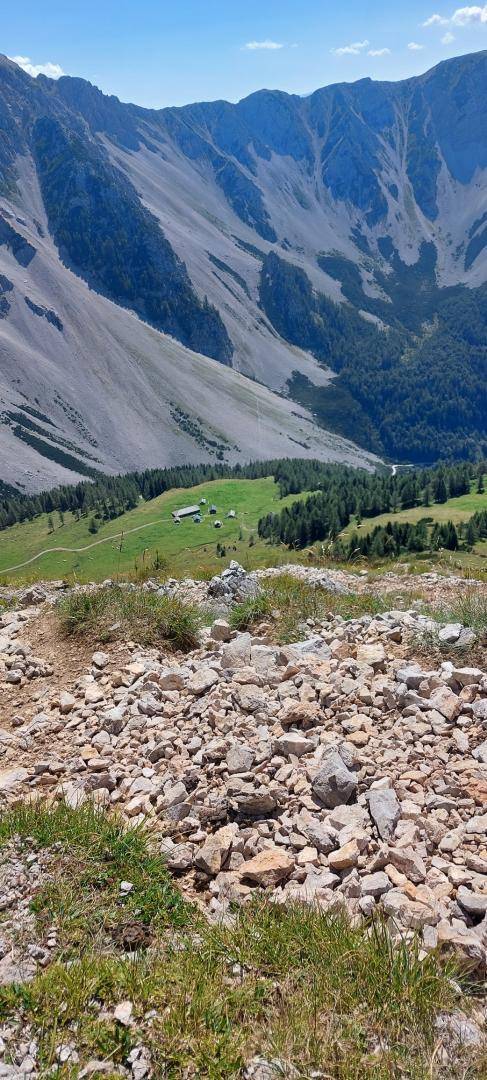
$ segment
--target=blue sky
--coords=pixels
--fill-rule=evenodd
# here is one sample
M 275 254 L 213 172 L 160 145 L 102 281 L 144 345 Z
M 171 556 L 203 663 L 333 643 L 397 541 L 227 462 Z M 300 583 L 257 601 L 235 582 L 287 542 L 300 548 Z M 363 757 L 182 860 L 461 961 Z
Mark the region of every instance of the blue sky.
M 264 86 L 303 94 L 330 82 L 355 80 L 367 76 L 378 79 L 396 79 L 424 71 L 446 57 L 487 48 L 487 3 L 462 6 L 440 0 L 329 0 L 173 0 L 82 0 L 24 0 L 6 5 L 2 13 L 2 50 L 11 57 L 20 57 L 27 70 L 81 76 L 125 100 L 151 107 L 222 98 L 234 101 Z

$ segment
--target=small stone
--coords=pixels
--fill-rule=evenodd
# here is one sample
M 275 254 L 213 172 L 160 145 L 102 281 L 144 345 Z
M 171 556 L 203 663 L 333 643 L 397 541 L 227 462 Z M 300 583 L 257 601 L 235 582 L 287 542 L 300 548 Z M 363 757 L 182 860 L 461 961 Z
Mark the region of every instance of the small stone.
M 99 703 L 104 700 L 104 694 L 100 687 L 96 684 L 91 684 L 86 687 L 84 700 L 86 705 L 94 705 Z
M 451 679 L 463 686 L 479 684 L 482 678 L 482 672 L 479 668 L 467 667 L 458 668 L 453 666 L 451 670 Z
M 476 815 L 467 822 L 465 826 L 465 832 L 469 834 L 483 834 L 487 833 L 487 813 L 480 815 Z
M 28 770 L 21 766 L 17 767 L 9 768 L 0 771 L 0 792 L 8 792 L 14 789 L 17 785 L 22 783 L 28 778 L 29 774 Z
M 251 648 L 251 636 L 248 632 L 237 635 L 233 640 L 223 645 L 221 662 L 222 668 L 232 668 L 237 669 L 250 664 Z
M 15 685 L 19 685 L 22 681 L 22 671 L 17 669 L 11 669 L 7 674 L 5 680 L 8 684 Z
M 228 771 L 231 775 L 248 772 L 251 768 L 255 757 L 255 751 L 250 747 L 242 745 L 236 744 L 228 750 L 225 760 Z
M 420 883 L 424 881 L 426 876 L 426 868 L 423 860 L 420 855 L 415 852 L 413 847 L 400 847 L 390 848 L 388 852 L 388 858 L 390 863 L 410 880 L 414 883 Z
M 336 847 L 336 834 L 335 830 L 328 826 L 317 818 L 313 818 L 308 822 L 300 826 L 301 830 L 313 846 L 322 854 L 327 854 Z
M 93 665 L 99 669 L 103 669 L 108 665 L 110 657 L 106 652 L 98 651 L 93 654 L 92 659 Z
M 357 649 L 357 662 L 371 667 L 376 671 L 383 670 L 386 660 L 386 653 L 383 645 L 379 643 L 375 644 L 367 644 L 359 645 Z
M 195 865 L 209 875 L 214 876 L 220 872 L 226 861 L 230 853 L 234 839 L 238 831 L 238 826 L 232 823 L 223 827 L 208 837 L 203 846 L 197 853 L 195 859 Z
M 164 853 L 168 867 L 175 872 L 183 872 L 187 870 L 191 867 L 193 860 L 193 848 L 188 844 L 177 844 L 170 852 Z
M 209 667 L 201 667 L 196 670 L 187 683 L 187 688 L 190 693 L 199 696 L 204 694 L 210 690 L 218 681 L 218 673 Z
M 262 851 L 239 867 L 239 874 L 242 879 L 247 879 L 263 887 L 274 887 L 290 875 L 294 867 L 294 860 L 285 852 L 277 848 L 267 848 Z
M 487 696 L 486 698 L 480 699 L 474 702 L 472 708 L 473 714 L 476 720 L 483 721 L 487 721 Z
M 312 790 L 317 799 L 326 807 L 333 808 L 349 801 L 356 792 L 358 784 L 356 775 L 348 768 L 337 750 L 330 750 L 325 758 L 319 771 L 312 781 Z
M 235 700 L 240 709 L 246 713 L 255 713 L 265 709 L 266 705 L 266 696 L 264 692 L 260 687 L 253 685 L 242 685 L 237 690 L 235 694 Z
M 114 1019 L 123 1026 L 128 1027 L 132 1025 L 133 1003 L 129 1000 L 125 1000 L 117 1005 L 114 1010 Z
M 71 712 L 76 703 L 74 695 L 66 691 L 61 691 L 59 698 L 59 706 L 61 715 L 65 715 Z
M 481 1027 L 473 1020 L 458 1010 L 450 1014 L 440 1014 L 435 1021 L 435 1026 L 440 1032 L 446 1034 L 448 1043 L 454 1042 L 458 1044 L 459 1048 L 463 1049 L 467 1047 L 479 1047 L 484 1043 L 485 1035 Z
M 411 929 L 421 929 L 425 926 L 435 926 L 439 920 L 439 915 L 432 908 L 425 904 L 412 900 L 399 889 L 392 889 L 385 893 L 382 902 L 385 912 L 404 926 Z
M 330 853 L 328 860 L 329 865 L 332 870 L 342 871 L 350 868 L 356 866 L 360 855 L 360 847 L 356 839 L 352 839 L 337 850 Z
M 370 814 L 378 831 L 380 838 L 386 840 L 391 839 L 394 834 L 395 827 L 399 819 L 401 811 L 401 807 L 393 788 L 388 787 L 378 788 L 370 788 L 366 795 Z
M 286 756 L 292 755 L 299 757 L 304 754 L 312 752 L 314 748 L 314 744 L 302 735 L 296 732 L 288 732 L 287 734 L 280 737 L 274 742 L 274 753 Z
M 377 872 L 364 875 L 360 880 L 362 895 L 367 896 L 371 896 L 374 898 L 378 898 L 390 890 L 392 887 L 389 877 L 382 871 Z
M 461 710 L 461 703 L 459 699 L 448 686 L 443 686 L 436 689 L 430 696 L 430 707 L 441 713 L 447 720 L 452 721 L 458 716 Z
M 483 916 L 487 911 L 487 893 L 478 893 L 471 890 L 462 885 L 457 890 L 457 900 L 461 907 L 470 914 Z
M 443 626 L 438 633 L 438 638 L 442 643 L 454 644 L 459 638 L 463 628 L 463 624 L 459 623 L 453 623 Z
M 227 643 L 231 640 L 232 632 L 230 627 L 227 621 L 222 619 L 218 619 L 213 622 L 210 633 L 213 640 Z
M 321 711 L 318 703 L 314 701 L 295 701 L 293 700 L 285 707 L 284 711 L 280 714 L 279 719 L 282 727 L 286 729 L 293 726 L 307 728 L 314 726 L 318 722 Z
M 483 764 L 487 764 L 487 740 L 485 740 L 480 744 L 473 750 L 472 755 L 475 759 Z

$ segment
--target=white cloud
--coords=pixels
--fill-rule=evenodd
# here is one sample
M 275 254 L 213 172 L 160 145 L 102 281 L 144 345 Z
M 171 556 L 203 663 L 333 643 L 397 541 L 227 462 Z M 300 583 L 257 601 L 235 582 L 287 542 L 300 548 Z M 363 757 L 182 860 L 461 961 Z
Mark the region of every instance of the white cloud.
M 438 14 L 433 14 L 423 23 L 423 27 L 440 26 L 445 26 L 449 24 L 449 19 L 441 16 Z
M 61 66 L 50 61 L 40 64 L 33 64 L 30 58 L 18 55 L 9 58 L 26 72 L 34 78 L 41 74 L 53 79 L 56 79 L 65 74 Z
M 388 48 L 382 48 L 380 49 L 372 49 L 368 50 L 368 55 L 374 57 L 379 57 L 390 54 L 391 50 Z
M 273 51 L 283 49 L 285 44 L 269 40 L 258 41 L 254 40 L 246 43 L 243 47 L 246 50 L 254 51 L 259 50 L 267 50 Z
M 347 55 L 359 55 L 361 51 L 367 48 L 370 43 L 369 43 L 368 39 L 360 42 L 355 42 L 345 46 L 332 49 L 331 52 L 338 56 Z
M 455 36 L 449 31 L 447 31 L 440 40 L 443 45 L 447 45 L 451 43 L 455 40 Z
M 407 47 L 411 51 L 420 51 L 424 49 L 424 45 L 413 41 L 409 42 Z
M 451 21 L 452 24 L 458 26 L 464 26 L 478 23 L 487 24 L 487 3 L 483 7 L 475 6 L 471 6 L 457 9 L 453 14 Z
M 427 19 L 423 24 L 424 27 L 442 26 L 453 26 L 462 27 L 481 24 L 487 25 L 487 3 L 482 6 L 474 5 L 456 9 L 450 17 L 443 17 L 438 14 L 434 14 Z

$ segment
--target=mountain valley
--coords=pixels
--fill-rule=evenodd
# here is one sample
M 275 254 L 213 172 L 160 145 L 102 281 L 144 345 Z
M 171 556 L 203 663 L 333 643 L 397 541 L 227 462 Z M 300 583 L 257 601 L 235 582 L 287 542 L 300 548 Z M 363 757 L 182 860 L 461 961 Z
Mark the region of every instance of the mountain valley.
M 123 103 L 78 78 L 33 79 L 5 57 L 0 62 L 0 376 L 2 480 L 27 492 L 99 472 L 116 472 L 153 465 L 302 455 L 371 466 L 376 458 L 427 463 L 449 455 L 472 457 L 485 453 L 487 434 L 487 123 L 483 106 L 487 84 L 487 52 L 446 61 L 422 76 L 396 83 L 360 82 L 326 87 L 305 98 L 265 89 L 235 104 L 220 101 L 152 111 Z

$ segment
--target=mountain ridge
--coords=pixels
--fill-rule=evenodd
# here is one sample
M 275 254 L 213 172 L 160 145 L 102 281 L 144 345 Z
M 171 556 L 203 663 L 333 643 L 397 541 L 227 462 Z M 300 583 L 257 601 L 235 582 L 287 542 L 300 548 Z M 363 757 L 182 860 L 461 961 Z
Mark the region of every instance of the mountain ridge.
M 97 293 L 193 350 L 211 357 L 278 393 L 305 403 L 318 422 L 382 455 L 417 458 L 423 443 L 430 461 L 446 451 L 470 455 L 483 448 L 487 434 L 471 404 L 484 401 L 483 382 L 487 356 L 487 329 L 479 323 L 475 346 L 463 338 L 456 345 L 461 421 L 443 425 L 422 387 L 423 352 L 430 340 L 431 394 L 442 395 L 443 350 L 451 351 L 452 326 L 444 312 L 449 289 L 467 311 L 470 294 L 487 281 L 487 122 L 480 104 L 487 86 L 487 51 L 445 61 L 424 74 L 396 82 L 378 83 L 368 79 L 322 87 L 305 98 L 279 91 L 260 90 L 235 103 L 220 101 L 153 110 L 123 103 L 79 78 L 32 79 L 8 60 L 0 60 L 0 117 L 5 135 L 0 153 L 0 223 L 16 235 L 0 243 L 1 272 L 12 285 L 12 248 L 39 251 L 39 222 L 50 244 L 50 272 L 35 274 L 35 256 L 27 268 L 31 319 L 40 320 L 34 309 L 54 313 L 69 333 L 69 316 L 55 307 L 66 270 L 87 282 L 91 299 Z M 291 325 L 279 310 L 280 295 L 264 290 L 270 255 L 282 260 L 285 275 L 300 273 L 306 299 L 299 326 Z M 410 416 L 411 438 L 400 425 L 395 437 L 385 412 L 404 413 L 400 371 L 412 354 L 418 414 Z M 25 328 L 8 285 L 0 297 L 3 325 L 14 323 L 20 351 Z M 0 362 L 3 383 L 12 391 L 12 364 L 6 352 Z M 332 332 L 338 347 L 323 351 L 320 335 Z M 411 325 L 414 295 L 422 296 L 421 316 Z M 54 351 L 58 372 L 64 358 L 59 330 Z M 87 397 L 79 379 L 76 390 L 85 417 Z M 92 356 L 81 361 L 87 381 L 92 380 Z M 382 411 L 374 407 L 377 383 L 384 398 Z M 134 467 L 140 461 L 124 458 L 122 468 Z M 309 334 L 317 319 L 323 328 Z M 123 358 L 116 369 L 123 379 Z

